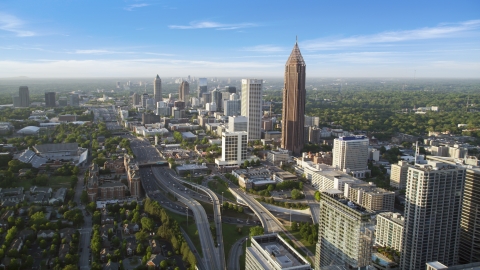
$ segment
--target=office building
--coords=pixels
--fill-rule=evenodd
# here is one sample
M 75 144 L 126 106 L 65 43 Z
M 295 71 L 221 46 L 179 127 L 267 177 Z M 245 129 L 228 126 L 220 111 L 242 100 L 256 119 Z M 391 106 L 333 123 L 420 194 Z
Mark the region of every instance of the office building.
M 19 107 L 29 107 L 30 105 L 30 101 L 29 90 L 27 86 L 20 86 L 19 89 Z
M 263 80 L 259 79 L 242 79 L 241 109 L 241 115 L 248 117 L 248 140 L 261 140 L 261 129 L 262 107 L 262 94 Z
M 71 94 L 70 97 L 70 106 L 77 107 L 79 106 L 80 98 L 79 99 L 79 94 Z
M 222 109 L 223 100 L 222 97 L 222 91 L 221 93 L 218 89 L 214 89 L 211 93 L 211 102 L 215 102 L 217 105 L 217 111 L 221 111 Z
M 21 107 L 20 104 L 20 97 L 18 96 L 13 96 L 13 107 L 16 108 Z
M 150 95 L 149 97 L 148 92 L 147 94 L 146 92 L 142 94 L 141 99 L 141 104 L 143 108 L 146 108 L 147 106 L 147 102 L 149 98 L 150 100 Z
M 308 261 L 300 254 L 278 234 L 274 233 L 251 237 L 251 246 L 246 248 L 245 267 L 246 270 L 261 270 L 265 269 L 274 270 L 311 270 L 312 268 Z
M 296 42 L 285 67 L 283 97 L 282 122 L 282 140 L 281 144 L 284 149 L 291 151 L 293 155 L 300 156 L 302 150 L 304 145 L 304 123 L 306 90 L 305 89 L 306 65 Z
M 138 93 L 134 93 L 132 96 L 132 103 L 135 107 L 135 105 L 140 105 L 141 103 L 141 97 Z
M 310 126 L 319 127 L 320 119 L 318 116 L 309 116 L 305 115 L 305 126 Z
M 162 101 L 162 83 L 160 78 L 158 74 L 154 80 L 154 104 L 156 104 L 156 102 Z
M 408 168 L 412 166 L 406 161 L 402 160 L 397 163 L 399 164 L 392 164 L 391 167 L 390 181 L 390 185 L 398 189 L 404 189 L 406 188 L 406 184 L 408 172 Z
M 476 270 L 480 269 L 480 264 L 479 262 L 464 264 L 451 266 L 447 266 L 437 261 L 433 262 L 430 262 L 426 263 L 426 270 Z
M 236 87 L 232 86 L 225 86 L 225 92 L 232 93 L 236 93 Z
M 385 212 L 377 215 L 376 221 L 375 244 L 384 247 L 390 247 L 396 251 L 401 252 L 402 248 L 403 230 L 405 220 L 403 216 L 398 213 L 389 212 Z
M 228 117 L 231 116 L 236 116 L 241 114 L 241 102 L 238 98 L 238 94 L 232 93 L 230 96 L 229 100 L 225 100 L 224 103 L 224 115 Z
M 202 94 L 207 92 L 207 78 L 199 78 L 198 81 L 198 88 L 197 95 L 198 99 L 200 99 L 202 98 Z
M 202 100 L 203 104 L 206 104 L 212 102 L 211 95 L 211 93 L 206 92 L 202 94 Z
M 460 226 L 462 196 L 465 178 L 465 169 L 451 164 L 431 161 L 426 164 L 418 164 L 408 169 L 405 205 L 405 221 L 403 237 L 403 246 L 400 263 L 401 269 L 409 270 L 424 269 L 427 262 L 438 261 L 447 265 L 455 265 L 459 258 Z
M 344 197 L 354 202 L 369 211 L 394 211 L 395 193 L 381 188 L 376 187 L 374 183 L 370 182 L 361 181 L 356 179 L 356 181 L 352 182 L 345 183 L 344 188 Z
M 248 118 L 243 116 L 232 116 L 228 117 L 228 131 L 231 132 L 247 131 L 248 125 Z
M 369 143 L 369 139 L 365 136 L 349 136 L 347 137 L 342 137 L 334 139 L 333 155 L 333 159 L 332 166 L 340 170 L 346 171 L 348 173 L 352 173 L 356 177 L 364 178 L 367 170 L 368 157 L 369 153 L 368 149 Z
M 56 93 L 54 92 L 45 92 L 45 106 L 48 107 L 55 107 L 56 105 Z
M 189 87 L 190 87 L 188 82 L 186 81 L 182 81 L 179 88 L 179 100 L 186 102 L 188 101 L 189 93 Z
M 247 132 L 243 131 L 239 132 L 222 132 L 222 156 L 220 159 L 216 158 L 215 162 L 219 167 L 224 166 L 240 166 L 247 158 L 247 147 L 248 143 L 247 138 Z
M 344 198 L 339 190 L 331 189 L 321 193 L 320 208 L 319 237 L 316 249 L 315 264 L 315 269 L 322 269 L 324 267 L 341 265 L 351 269 L 369 266 L 372 260 L 371 249 L 373 242 L 373 229 L 372 216 L 377 213 L 363 210 L 353 202 Z

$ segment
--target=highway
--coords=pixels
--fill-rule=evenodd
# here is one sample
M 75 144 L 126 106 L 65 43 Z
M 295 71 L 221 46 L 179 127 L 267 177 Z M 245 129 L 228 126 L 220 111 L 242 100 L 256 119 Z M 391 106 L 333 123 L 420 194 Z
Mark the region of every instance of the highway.
M 186 205 L 193 213 L 197 227 L 204 257 L 204 265 L 209 269 L 225 269 L 224 264 L 224 258 L 223 261 L 220 257 L 219 248 L 216 248 L 210 231 L 210 224 L 205 211 L 201 204 L 184 192 L 184 186 L 173 178 L 161 168 L 155 167 L 157 168 L 152 168 L 153 175 L 155 176 L 157 183 L 174 195 L 178 200 Z
M 308 186 L 309 185 L 304 185 L 304 191 L 305 197 L 310 208 L 311 216 L 312 216 L 312 220 L 314 224 L 318 224 L 320 220 L 320 203 L 316 201 L 314 195 L 316 190 L 315 189 Z
M 241 255 L 243 251 L 243 245 L 245 242 L 247 238 L 245 239 L 241 238 L 243 239 L 240 239 L 232 245 L 229 255 L 228 260 L 228 270 L 240 270 L 239 258 Z
M 183 180 L 175 176 L 168 172 L 171 178 L 175 179 L 180 182 L 190 185 L 199 189 L 206 193 L 210 198 L 212 202 L 213 206 L 214 214 L 214 221 L 216 229 L 216 234 L 219 252 L 219 258 L 221 261 L 221 265 L 223 265 L 222 269 L 226 269 L 224 249 L 223 239 L 222 226 L 221 207 L 222 207 L 217 195 L 210 189 L 200 185 L 194 184 L 190 182 Z M 195 194 L 193 192 L 189 194 Z

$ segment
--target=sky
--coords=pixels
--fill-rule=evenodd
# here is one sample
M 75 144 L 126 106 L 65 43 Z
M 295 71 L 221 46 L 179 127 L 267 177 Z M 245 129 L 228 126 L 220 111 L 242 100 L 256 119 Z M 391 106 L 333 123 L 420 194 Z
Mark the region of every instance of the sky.
M 285 63 L 297 39 L 307 66 L 307 77 L 337 77 L 480 78 L 480 1 L 350 1 L 346 0 L 328 1 L 307 0 L 291 1 L 224 1 L 218 1 L 104 0 L 1 0 L 0 5 L 0 78 L 23 76 L 38 78 L 101 77 L 153 77 L 158 74 L 162 77 L 185 77 L 189 75 L 197 77 L 282 77 Z

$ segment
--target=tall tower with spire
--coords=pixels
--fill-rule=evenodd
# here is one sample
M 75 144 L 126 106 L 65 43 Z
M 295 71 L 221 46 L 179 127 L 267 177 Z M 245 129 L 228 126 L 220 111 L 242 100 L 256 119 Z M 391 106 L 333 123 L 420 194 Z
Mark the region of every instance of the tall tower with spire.
M 161 80 L 158 74 L 154 80 L 154 94 L 155 104 L 157 104 L 157 102 L 162 101 L 162 93 L 161 84 Z
M 282 124 L 282 148 L 286 149 L 292 152 L 293 155 L 300 155 L 304 145 L 304 122 L 305 108 L 306 92 L 305 88 L 306 66 L 298 46 L 298 42 L 296 42 L 285 66 L 283 97 Z

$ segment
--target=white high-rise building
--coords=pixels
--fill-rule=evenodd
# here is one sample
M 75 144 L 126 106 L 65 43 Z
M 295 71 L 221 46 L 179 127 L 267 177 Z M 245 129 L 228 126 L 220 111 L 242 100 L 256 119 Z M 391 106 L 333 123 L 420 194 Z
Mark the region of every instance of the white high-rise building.
M 238 98 L 238 94 L 234 93 L 232 93 L 231 95 L 230 93 L 229 100 L 224 100 L 224 115 L 227 116 L 236 116 L 241 114 L 241 102 Z
M 460 225 L 462 196 L 464 189 L 464 184 L 466 173 L 465 168 L 441 162 L 430 161 L 426 164 L 418 164 L 413 167 L 408 168 L 405 208 L 404 214 L 405 218 L 403 236 L 403 248 L 401 253 L 400 268 L 405 270 L 424 269 L 427 262 L 438 261 L 446 265 L 453 265 L 457 264 L 459 257 Z
M 242 79 L 241 106 L 241 115 L 248 117 L 248 140 L 257 140 L 261 139 L 261 130 L 262 108 L 262 96 L 263 80 L 259 79 Z
M 216 158 L 215 163 L 219 166 L 240 166 L 247 158 L 247 149 L 248 143 L 247 136 L 248 136 L 247 132 L 244 131 L 240 132 L 222 132 L 222 156 L 220 159 Z
M 369 139 L 365 136 L 350 136 L 337 138 L 334 141 L 332 166 L 340 170 L 346 171 L 348 173 L 352 173 L 356 177 L 364 178 L 367 167 L 369 152 L 368 148 L 369 144 Z
M 247 131 L 248 125 L 248 118 L 244 116 L 230 116 L 228 119 L 228 131 L 231 132 Z

